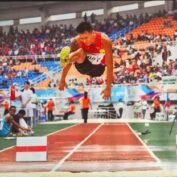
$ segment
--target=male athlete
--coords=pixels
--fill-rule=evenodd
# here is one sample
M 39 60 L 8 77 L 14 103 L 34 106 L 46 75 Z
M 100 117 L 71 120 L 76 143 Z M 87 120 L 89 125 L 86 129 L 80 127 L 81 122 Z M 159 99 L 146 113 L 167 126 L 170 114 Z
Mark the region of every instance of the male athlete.
M 72 63 L 74 64 L 76 68 L 81 74 L 85 74 L 90 76 L 93 77 L 97 77 L 101 76 L 104 72 L 105 71 L 105 67 L 107 66 L 106 87 L 102 92 L 103 98 L 107 99 L 111 97 L 111 86 L 113 78 L 113 64 L 112 47 L 112 43 L 111 41 L 106 34 L 100 32 L 94 31 L 93 30 L 91 24 L 87 22 L 81 22 L 76 29 L 78 34 L 73 40 L 71 44 L 69 57 L 68 58 L 68 62 L 64 67 L 62 71 L 59 87 L 60 90 L 63 90 L 68 87 L 65 80 L 68 72 L 71 67 Z
M 19 129 L 26 131 L 31 131 L 31 128 L 29 127 L 23 127 L 14 121 L 15 111 L 16 113 L 16 108 L 15 106 L 11 106 L 9 109 L 9 113 L 2 117 L 2 119 L 0 119 L 0 137 L 5 137 L 9 135 L 10 134 L 12 125 Z

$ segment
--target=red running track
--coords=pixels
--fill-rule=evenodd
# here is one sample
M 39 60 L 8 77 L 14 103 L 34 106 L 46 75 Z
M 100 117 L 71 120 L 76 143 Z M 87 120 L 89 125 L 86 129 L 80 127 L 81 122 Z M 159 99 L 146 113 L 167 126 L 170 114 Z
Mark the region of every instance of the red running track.
M 157 159 L 153 155 L 144 145 L 140 139 L 136 136 L 128 125 L 123 123 L 109 123 L 105 124 L 93 123 L 87 124 L 79 124 L 64 130 L 60 131 L 48 136 L 48 162 L 15 162 L 15 147 L 5 151 L 0 152 L 0 160 L 1 164 L 0 168 L 0 172 L 11 171 L 27 171 L 31 172 L 40 171 L 70 171 L 74 172 L 91 171 L 111 171 L 134 170 L 159 170 L 160 168 L 158 165 Z

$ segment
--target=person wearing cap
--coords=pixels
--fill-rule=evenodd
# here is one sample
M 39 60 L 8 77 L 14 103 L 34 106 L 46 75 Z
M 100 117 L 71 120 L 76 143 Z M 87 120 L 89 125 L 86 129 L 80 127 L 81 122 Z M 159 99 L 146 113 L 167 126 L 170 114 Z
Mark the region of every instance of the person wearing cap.
M 75 114 L 76 107 L 73 100 L 72 99 L 69 103 L 69 106 L 68 111 L 66 111 L 63 117 L 63 120 L 68 120 L 68 116 L 72 114 Z

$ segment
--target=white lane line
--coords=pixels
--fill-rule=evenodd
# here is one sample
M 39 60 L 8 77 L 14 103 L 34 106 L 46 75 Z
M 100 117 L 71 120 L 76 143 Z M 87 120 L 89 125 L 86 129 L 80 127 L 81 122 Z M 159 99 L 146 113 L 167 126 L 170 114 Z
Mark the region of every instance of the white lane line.
M 66 160 L 67 159 L 82 145 L 84 143 L 99 129 L 104 123 L 102 123 L 97 127 L 95 128 L 97 129 L 95 129 L 82 141 L 73 148 L 65 157 L 58 162 L 50 172 L 54 172 L 61 167 L 61 166 Z
M 160 162 L 160 160 L 149 148 L 142 140 L 131 127 L 128 123 L 126 123 L 127 125 L 133 133 L 143 145 L 145 148 L 157 162 Z
M 15 147 L 16 146 L 12 146 L 8 147 L 2 150 L 0 150 L 0 153 L 6 151 Z
M 56 131 L 49 134 L 46 135 L 49 136 L 50 136 L 57 133 L 61 132 L 70 128 L 72 128 L 78 125 L 80 125 L 80 123 L 72 125 L 68 127 L 66 127 L 64 128 Z M 60 123 L 60 125 L 61 125 L 61 124 Z

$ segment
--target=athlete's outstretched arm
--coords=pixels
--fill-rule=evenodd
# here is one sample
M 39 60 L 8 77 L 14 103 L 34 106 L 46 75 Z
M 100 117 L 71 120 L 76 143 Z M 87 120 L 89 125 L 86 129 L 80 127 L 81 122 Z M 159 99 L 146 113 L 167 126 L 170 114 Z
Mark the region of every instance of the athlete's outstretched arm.
M 14 121 L 13 117 L 8 115 L 7 117 L 6 115 L 6 121 L 10 123 L 16 127 L 16 128 L 20 128 L 20 129 L 29 131 L 32 129 L 29 127 L 27 128 L 23 127 Z
M 59 83 L 59 90 L 65 90 L 63 89 L 67 88 L 66 79 L 68 73 L 72 65 L 73 64 L 69 62 L 67 65 L 66 63 L 66 65 L 63 69 L 61 75 L 61 77 Z M 74 39 L 71 44 L 70 49 L 70 53 L 78 49 L 79 48 L 77 43 L 75 39 Z
M 105 63 L 107 67 L 106 80 L 106 88 L 103 90 L 101 94 L 102 94 L 104 99 L 107 99 L 111 97 L 111 87 L 113 80 L 113 61 L 112 46 L 112 41 L 108 38 L 103 38 L 103 47 L 105 50 Z
M 66 81 L 66 77 L 68 73 L 68 72 L 70 69 L 72 64 L 70 63 L 66 64 L 66 65 L 63 69 L 62 71 L 60 80 L 59 85 L 59 90 L 63 90 L 68 87 L 67 86 L 65 79 Z

